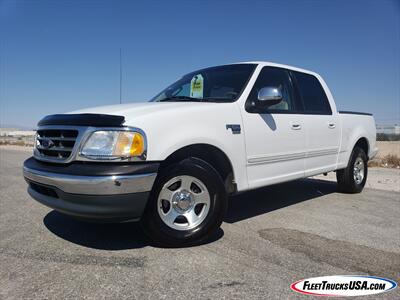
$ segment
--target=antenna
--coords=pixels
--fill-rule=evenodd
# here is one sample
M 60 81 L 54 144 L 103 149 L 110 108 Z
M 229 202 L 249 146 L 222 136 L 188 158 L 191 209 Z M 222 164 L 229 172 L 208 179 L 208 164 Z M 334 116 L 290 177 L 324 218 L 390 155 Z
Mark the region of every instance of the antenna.
M 119 101 L 121 105 L 122 102 L 122 48 L 120 48 L 119 56 L 120 68 L 120 94 Z

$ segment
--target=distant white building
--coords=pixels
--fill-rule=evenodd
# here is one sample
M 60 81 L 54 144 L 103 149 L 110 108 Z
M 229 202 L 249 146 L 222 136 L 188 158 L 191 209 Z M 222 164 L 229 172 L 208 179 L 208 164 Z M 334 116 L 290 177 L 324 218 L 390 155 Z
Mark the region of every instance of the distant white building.
M 400 135 L 400 126 L 398 125 L 389 126 L 387 125 L 377 125 L 376 130 L 377 128 L 377 133 L 389 134 L 393 134 Z
M 13 128 L 0 128 L 0 136 L 5 137 L 5 136 L 12 137 L 18 137 L 33 136 L 35 135 L 35 131 L 20 130 Z

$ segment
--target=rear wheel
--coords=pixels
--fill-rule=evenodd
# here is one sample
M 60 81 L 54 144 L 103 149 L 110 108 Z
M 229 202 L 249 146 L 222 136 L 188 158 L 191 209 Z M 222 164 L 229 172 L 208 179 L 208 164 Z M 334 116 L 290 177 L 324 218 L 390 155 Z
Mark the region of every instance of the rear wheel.
M 365 185 L 367 179 L 368 169 L 368 161 L 367 156 L 363 149 L 359 147 L 355 147 L 352 152 L 348 166 L 344 169 L 336 171 L 338 186 L 339 190 L 343 192 L 350 193 L 360 193 L 363 189 Z
M 149 237 L 156 243 L 168 246 L 182 246 L 201 242 L 214 234 L 221 224 L 227 208 L 227 196 L 223 182 L 217 171 L 209 164 L 201 159 L 193 158 L 189 158 L 168 167 L 160 173 L 153 188 L 145 213 L 142 219 L 142 224 Z

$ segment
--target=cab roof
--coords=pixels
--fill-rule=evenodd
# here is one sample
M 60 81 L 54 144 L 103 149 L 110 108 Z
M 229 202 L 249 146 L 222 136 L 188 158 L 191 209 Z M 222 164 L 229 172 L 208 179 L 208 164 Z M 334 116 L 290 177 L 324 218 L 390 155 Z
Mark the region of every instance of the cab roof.
M 319 78 L 319 74 L 315 72 L 308 70 L 292 66 L 288 65 L 282 64 L 266 61 L 248 61 L 244 62 L 238 62 L 234 64 L 255 64 L 263 66 L 270 66 L 283 68 L 291 70 L 309 74 L 315 75 Z

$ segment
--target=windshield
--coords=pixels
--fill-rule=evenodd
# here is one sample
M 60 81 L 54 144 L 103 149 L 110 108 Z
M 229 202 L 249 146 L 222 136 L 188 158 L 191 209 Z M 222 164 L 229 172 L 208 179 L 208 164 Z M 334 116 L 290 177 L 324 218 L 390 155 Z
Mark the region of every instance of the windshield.
M 210 102 L 233 102 L 239 98 L 256 66 L 255 64 L 236 64 L 234 65 L 227 65 L 208 68 L 189 73 L 168 87 L 156 96 L 151 101 L 157 102 L 166 101 L 187 101 Z

